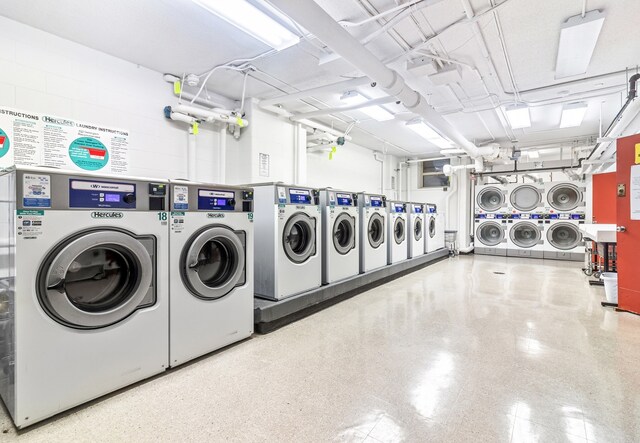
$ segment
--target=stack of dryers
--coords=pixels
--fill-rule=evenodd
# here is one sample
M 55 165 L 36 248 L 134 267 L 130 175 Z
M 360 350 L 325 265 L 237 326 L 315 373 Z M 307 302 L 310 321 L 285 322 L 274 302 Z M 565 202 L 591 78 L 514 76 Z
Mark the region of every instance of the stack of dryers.
M 319 205 L 319 195 L 316 189 L 279 183 L 254 185 L 254 232 L 255 236 L 254 265 L 255 282 L 254 290 L 257 297 L 273 300 L 279 300 L 314 289 L 321 286 L 322 266 L 322 254 L 321 233 L 322 223 Z
M 409 235 L 408 248 L 408 258 L 418 257 L 425 254 L 425 241 L 424 237 L 425 225 L 425 205 L 421 203 L 408 203 L 407 206 L 408 210 L 407 223 L 407 231 Z
M 510 214 L 507 225 L 507 255 L 515 257 L 543 258 L 544 242 L 544 188 L 535 184 L 510 184 L 508 188 L 508 206 Z
M 351 192 L 339 191 L 332 189 L 321 189 L 320 194 L 320 205 L 322 213 L 323 227 L 322 235 L 324 256 L 322 272 L 322 283 L 327 284 L 342 280 L 359 274 L 360 253 L 357 243 L 359 220 L 359 215 L 357 195 Z
M 547 213 L 545 223 L 545 230 L 546 234 L 544 250 L 544 258 L 566 260 L 583 261 L 585 252 L 584 240 L 578 226 L 585 223 L 585 188 L 580 182 L 552 182 L 545 185 L 545 209 Z
M 507 191 L 505 187 L 501 185 L 480 185 L 476 187 L 475 206 L 475 215 L 474 224 L 475 228 L 474 245 L 475 254 L 495 255 L 506 256 L 507 250 L 507 219 L 509 218 L 506 195 Z
M 426 204 L 425 215 L 425 235 L 425 249 L 426 253 L 434 252 L 445 247 L 445 229 L 444 214 L 438 212 L 437 206 L 434 204 Z
M 0 219 L 8 221 L 3 233 L 15 247 L 12 251 L 10 276 L 3 280 L 1 294 L 14 297 L 13 302 L 3 305 L 4 341 L 0 358 L 0 394 L 17 427 L 25 427 L 80 404 L 164 371 L 168 365 L 169 309 L 168 277 L 169 237 L 167 214 L 167 183 L 136 178 L 101 176 L 41 168 L 19 169 L 0 175 L 0 188 L 10 197 L 1 207 Z
M 390 201 L 387 204 L 389 218 L 387 222 L 388 241 L 388 264 L 396 263 L 408 259 L 407 232 L 407 206 L 406 202 Z
M 387 219 L 386 202 L 386 197 L 383 195 L 377 195 L 361 193 L 358 196 L 358 203 L 360 211 L 360 272 L 364 273 L 387 265 L 387 248 L 386 223 Z
M 253 332 L 253 192 L 251 188 L 234 187 L 186 182 L 171 182 L 170 248 L 172 252 L 170 264 L 170 366 L 176 366 L 250 336 Z

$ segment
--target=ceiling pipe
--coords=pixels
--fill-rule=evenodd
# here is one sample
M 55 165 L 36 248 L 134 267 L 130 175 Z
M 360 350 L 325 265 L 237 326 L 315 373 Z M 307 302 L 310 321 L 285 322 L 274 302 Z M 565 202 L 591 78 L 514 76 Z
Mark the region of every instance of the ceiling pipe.
M 292 19 L 312 33 L 332 50 L 354 66 L 379 85 L 385 92 L 401 101 L 408 110 L 421 116 L 436 130 L 442 135 L 457 144 L 471 156 L 475 158 L 479 155 L 478 148 L 458 131 L 428 104 L 428 100 L 418 92 L 410 88 L 399 74 L 386 66 L 372 53 L 330 16 L 313 0 L 271 0 L 271 3 Z
M 391 103 L 397 101 L 397 99 L 393 97 L 383 97 L 348 106 L 332 108 L 320 109 L 321 110 L 298 114 L 289 119 L 293 121 L 298 121 L 302 119 L 310 118 L 332 114 L 345 112 L 364 108 L 372 106 L 376 106 Z
M 286 94 L 271 98 L 262 100 L 258 103 L 260 107 L 268 107 L 274 105 L 290 102 L 306 98 L 320 94 L 333 93 L 342 93 L 345 91 L 369 84 L 373 87 L 376 87 L 368 77 L 360 77 L 309 89 L 290 94 Z
M 353 139 L 349 136 L 345 136 L 343 132 L 340 131 L 320 123 L 313 122 L 306 119 L 304 119 L 297 122 L 300 123 L 304 126 L 312 129 L 321 131 L 336 137 L 344 136 L 345 140 L 349 140 Z M 289 119 L 290 119 L 296 116 L 294 114 L 280 107 L 276 106 L 261 106 L 262 110 L 268 111 Z

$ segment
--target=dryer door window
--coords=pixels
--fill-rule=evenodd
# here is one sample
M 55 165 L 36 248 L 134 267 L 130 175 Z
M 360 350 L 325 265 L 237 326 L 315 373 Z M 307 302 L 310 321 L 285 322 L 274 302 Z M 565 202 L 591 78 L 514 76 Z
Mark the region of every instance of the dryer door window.
M 405 239 L 405 221 L 404 219 L 399 217 L 395 220 L 394 225 L 394 239 L 397 244 L 401 244 Z
M 510 230 L 510 240 L 517 246 L 523 248 L 530 248 L 536 246 L 540 241 L 542 235 L 538 226 L 530 222 L 517 222 Z
M 334 223 L 333 230 L 333 242 L 335 250 L 340 254 L 343 255 L 347 254 L 351 249 L 355 248 L 355 237 L 356 233 L 355 226 L 355 218 L 343 212 L 344 213 L 339 214 Z
M 583 237 L 576 225 L 569 223 L 562 222 L 560 223 L 552 224 L 547 232 L 547 239 L 550 245 L 559 250 L 571 250 L 581 245 L 583 241 Z
M 505 233 L 503 227 L 499 224 L 495 222 L 485 222 L 480 225 L 477 230 L 476 235 L 477 239 L 485 246 L 496 246 L 502 243 L 505 237 Z
M 186 245 L 181 260 L 181 269 L 184 283 L 187 287 L 196 297 L 209 300 L 217 299 L 226 295 L 236 287 L 244 284 L 246 275 L 245 269 L 246 257 L 245 251 L 246 243 L 246 234 L 242 231 L 235 231 L 225 226 L 211 226 L 195 234 Z
M 375 249 L 381 246 L 384 242 L 384 218 L 379 213 L 374 213 L 369 220 L 368 227 L 368 239 L 370 246 Z
M 417 217 L 414 222 L 414 239 L 417 241 L 421 240 L 423 236 L 423 225 L 422 218 L 418 217 Z
M 436 234 L 436 221 L 435 217 L 430 217 L 429 224 L 429 234 L 430 238 L 434 238 Z
M 504 206 L 505 200 L 504 193 L 500 189 L 496 187 L 491 186 L 483 189 L 478 193 L 476 201 L 478 206 L 482 209 L 489 212 L 497 211 L 499 209 Z
M 283 233 L 283 248 L 287 257 L 294 263 L 299 264 L 306 262 L 312 256 L 316 254 L 316 219 L 302 212 L 299 212 L 292 215 L 288 220 L 285 225 Z
M 547 194 L 547 200 L 549 205 L 553 208 L 559 211 L 572 211 L 583 203 L 583 195 L 580 189 L 575 185 L 567 183 L 563 183 L 555 186 L 550 189 Z
M 524 212 L 531 211 L 540 206 L 542 198 L 540 190 L 534 186 L 530 185 L 522 185 L 513 190 L 510 195 L 510 201 L 512 205 L 516 210 Z
M 92 329 L 104 327 L 119 322 L 141 308 L 155 303 L 154 275 L 155 267 L 153 260 L 155 245 L 155 239 L 151 237 L 136 237 L 120 231 L 92 231 L 71 238 L 65 241 L 51 253 L 43 263 L 38 276 L 38 293 L 39 299 L 46 312 L 56 321 L 70 327 L 82 329 Z

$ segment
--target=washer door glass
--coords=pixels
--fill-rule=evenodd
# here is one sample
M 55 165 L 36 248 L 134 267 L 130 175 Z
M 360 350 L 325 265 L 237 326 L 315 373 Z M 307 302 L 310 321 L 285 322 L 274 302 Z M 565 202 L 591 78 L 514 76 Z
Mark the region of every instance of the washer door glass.
M 344 212 L 339 214 L 334 223 L 332 237 L 333 235 L 333 242 L 335 250 L 340 254 L 343 255 L 347 254 L 351 249 L 355 248 L 355 218 Z
M 369 220 L 368 227 L 368 241 L 372 248 L 377 248 L 384 243 L 384 220 L 383 216 L 378 213 L 374 213 Z
M 397 244 L 401 244 L 405 239 L 405 221 L 403 218 L 397 217 L 394 223 L 394 239 Z
M 496 187 L 491 186 L 481 190 L 477 196 L 477 203 L 480 208 L 486 211 L 490 212 L 495 211 L 504 206 L 505 200 L 504 193 L 500 189 Z
M 119 322 L 140 308 L 155 303 L 155 292 L 153 286 L 154 265 L 152 259 L 155 242 L 153 238 L 137 238 L 121 231 L 94 231 L 73 237 L 65 241 L 48 256 L 40 270 L 38 278 L 38 294 L 41 304 L 52 318 L 60 323 L 74 328 L 87 329 L 101 328 Z
M 581 245 L 583 240 L 582 235 L 579 231 L 577 226 L 571 223 L 560 222 L 551 225 L 547 232 L 547 239 L 554 248 L 562 250 L 570 250 Z
M 435 217 L 430 217 L 429 224 L 429 234 L 430 238 L 434 238 L 436 234 L 436 221 Z
M 181 263 L 181 268 L 184 282 L 188 289 L 197 297 L 204 299 L 215 299 L 225 296 L 234 288 L 245 283 L 245 258 L 246 235 L 241 231 L 234 231 L 227 227 L 219 226 L 212 226 L 194 235 L 187 244 L 183 253 Z
M 517 246 L 523 248 L 529 248 L 533 247 L 539 243 L 542 235 L 538 226 L 530 222 L 517 222 L 510 230 L 510 240 Z
M 512 206 L 516 209 L 523 212 L 530 211 L 541 205 L 541 194 L 539 189 L 531 185 L 522 185 L 513 190 L 510 195 L 510 201 Z
M 496 222 L 485 222 L 480 225 L 477 230 L 476 235 L 477 239 L 485 246 L 496 246 L 504 241 L 505 234 L 502 225 Z
M 421 240 L 423 236 L 423 230 L 424 232 L 422 218 L 418 217 L 417 216 L 414 222 L 414 239 L 417 241 Z
M 547 194 L 547 200 L 550 206 L 557 210 L 564 211 L 570 211 L 575 209 L 582 203 L 583 197 L 582 193 L 578 187 L 572 184 L 559 184 L 550 189 Z
M 294 263 L 299 264 L 303 263 L 316 253 L 316 219 L 302 212 L 299 212 L 292 215 L 286 223 L 283 232 L 283 248 L 287 257 Z

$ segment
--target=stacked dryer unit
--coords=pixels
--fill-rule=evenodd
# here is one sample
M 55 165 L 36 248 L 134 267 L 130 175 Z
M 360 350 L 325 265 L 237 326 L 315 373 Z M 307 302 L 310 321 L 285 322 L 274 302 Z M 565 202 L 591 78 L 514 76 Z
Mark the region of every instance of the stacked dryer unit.
M 543 258 L 544 250 L 544 188 L 536 184 L 509 184 L 508 189 L 508 205 L 510 216 L 507 222 L 507 256 L 518 257 Z
M 388 239 L 388 264 L 392 264 L 408 259 L 408 254 L 407 209 L 407 203 L 398 201 L 390 201 L 387 203 L 388 215 L 387 225 Z
M 437 204 L 425 204 L 425 249 L 426 253 L 430 253 L 436 251 L 445 247 L 445 229 L 444 214 L 438 212 Z
M 545 221 L 545 234 L 544 259 L 583 261 L 585 252 L 583 237 L 579 230 L 579 226 L 585 223 L 585 186 L 579 182 L 553 182 L 545 184 L 545 210 L 547 214 Z
M 336 190 L 329 188 L 320 190 L 320 205 L 322 213 L 323 228 L 322 233 L 323 253 L 322 284 L 329 284 L 358 275 L 360 270 L 360 250 L 358 246 L 358 235 L 359 219 L 358 198 L 356 193 Z
M 474 250 L 476 254 L 507 256 L 507 221 L 509 217 L 507 203 L 507 189 L 502 185 L 492 185 L 480 185 L 476 187 L 475 204 L 475 213 L 474 224 L 475 228 L 474 245 Z
M 254 295 L 253 256 L 253 190 L 249 188 L 175 181 L 170 184 L 171 193 L 170 244 L 171 251 L 170 268 L 170 365 L 175 366 L 248 337 L 253 333 L 253 299 Z
M 322 244 L 321 240 L 322 224 L 318 190 L 306 187 L 276 183 L 252 185 L 254 192 L 254 233 L 255 237 L 254 264 L 254 288 L 255 296 L 276 301 L 312 290 L 321 286 L 322 270 Z
M 425 240 L 424 236 L 425 232 L 425 205 L 421 203 L 407 203 L 408 212 L 407 221 L 407 231 L 409 236 L 408 245 L 408 258 L 413 258 L 422 256 L 425 252 Z
M 9 273 L 3 280 L 1 292 L 12 297 L 2 313 L 4 332 L 0 369 L 0 394 L 17 428 L 28 426 L 68 409 L 164 371 L 168 365 L 169 311 L 168 275 L 169 239 L 166 193 L 169 185 L 162 181 L 122 177 L 110 177 L 41 168 L 17 168 L 0 175 L 0 188 L 8 199 L 0 205 L 3 234 L 12 246 Z
M 387 224 L 386 196 L 382 195 L 360 193 L 358 196 L 358 204 L 360 211 L 360 272 L 363 273 L 386 266 L 388 252 L 386 243 L 388 239 L 386 232 Z

